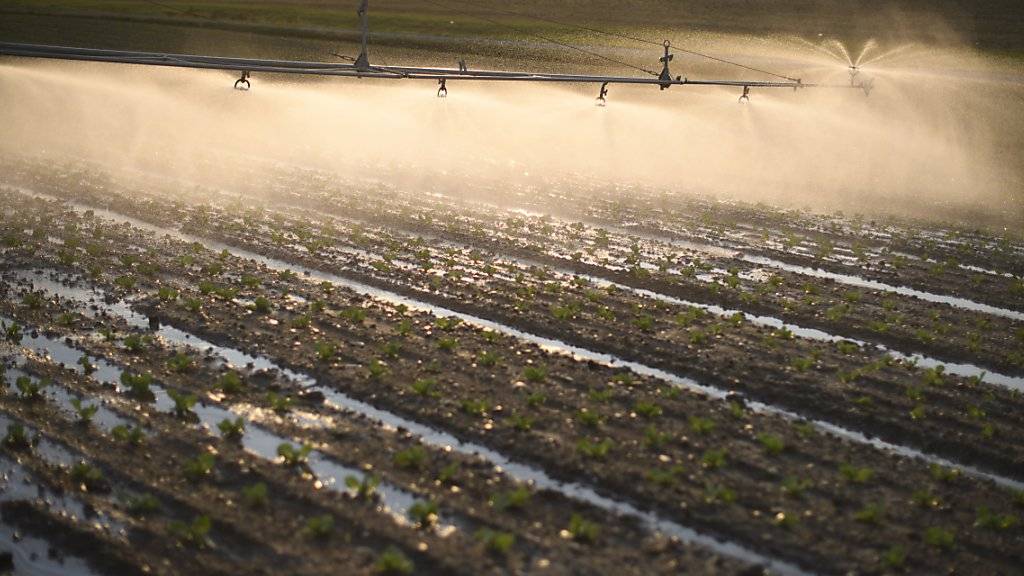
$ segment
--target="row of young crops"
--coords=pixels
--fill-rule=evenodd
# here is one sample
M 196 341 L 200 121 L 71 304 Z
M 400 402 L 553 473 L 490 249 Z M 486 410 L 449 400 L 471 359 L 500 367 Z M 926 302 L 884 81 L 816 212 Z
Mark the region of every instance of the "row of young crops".
M 4 522 L 106 573 L 353 572 L 737 573 L 756 565 L 782 573 L 911 572 L 1015 573 L 1024 550 L 1020 395 L 1024 336 L 1018 301 L 961 290 L 977 274 L 1011 292 L 1015 279 L 996 254 L 974 271 L 945 257 L 945 268 L 889 279 L 881 289 L 754 261 L 776 249 L 742 238 L 757 210 L 735 218 L 729 246 L 683 246 L 664 231 L 700 228 L 671 210 L 648 211 L 642 235 L 599 224 L 597 213 L 575 220 L 516 214 L 463 202 L 395 193 L 384 206 L 283 171 L 256 208 L 227 193 L 203 190 L 204 204 L 169 200 L 174 183 L 118 184 L 91 166 L 69 166 L 43 174 L 32 162 L 8 160 L 2 228 L 6 386 L 0 400 L 7 430 L 0 464 L 37 487 L 39 497 L 3 498 Z M 869 223 L 821 226 L 813 238 L 833 246 L 829 254 L 807 255 L 838 274 L 852 275 L 859 265 L 829 255 L 857 242 L 868 261 L 881 258 L 892 238 L 864 240 Z M 900 245 L 905 260 L 928 262 L 958 244 L 1000 255 L 1020 247 L 963 231 L 947 244 Z M 888 289 L 906 287 L 953 302 L 931 301 Z

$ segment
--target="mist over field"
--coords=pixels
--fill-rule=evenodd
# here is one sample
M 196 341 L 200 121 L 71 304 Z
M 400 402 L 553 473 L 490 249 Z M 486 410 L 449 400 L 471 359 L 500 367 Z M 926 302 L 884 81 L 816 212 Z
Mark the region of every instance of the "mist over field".
M 64 151 L 117 166 L 168 171 L 201 182 L 215 175 L 259 190 L 260 164 L 236 174 L 196 172 L 196 160 L 214 152 L 240 154 L 333 170 L 339 179 L 376 177 L 429 191 L 436 189 L 471 197 L 475 186 L 510 186 L 510 193 L 564 188 L 648 186 L 663 193 L 695 194 L 815 209 L 947 218 L 959 210 L 1000 223 L 1022 218 L 1022 165 L 1019 161 L 1024 119 L 1015 105 L 1024 97 L 1024 82 L 1013 66 L 963 47 L 864 44 L 848 47 L 837 41 L 779 38 L 757 43 L 748 37 L 715 35 L 703 40 L 715 54 L 747 53 L 757 65 L 782 70 L 809 83 L 829 85 L 798 90 L 754 89 L 748 104 L 737 102 L 741 90 L 682 85 L 661 93 L 655 89 L 612 86 L 608 107 L 596 107 L 592 88 L 506 85 L 492 86 L 452 80 L 448 99 L 435 98 L 431 82 L 345 81 L 298 82 L 286 77 L 257 77 L 249 94 L 230 90 L 234 78 L 225 73 L 125 67 L 97 64 L 6 61 L 0 91 L 7 105 L 0 112 L 5 135 L 0 147 Z M 751 77 L 750 72 L 684 55 L 673 62 L 674 71 L 692 78 Z M 851 85 L 847 67 L 856 61 L 863 67 L 855 82 L 871 79 L 874 87 L 869 97 Z

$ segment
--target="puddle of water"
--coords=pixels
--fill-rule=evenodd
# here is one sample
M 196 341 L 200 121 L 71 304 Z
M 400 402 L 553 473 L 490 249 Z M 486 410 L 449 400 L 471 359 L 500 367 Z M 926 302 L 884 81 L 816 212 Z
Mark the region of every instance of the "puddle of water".
M 75 556 L 64 555 L 60 558 L 51 557 L 50 551 L 54 549 L 46 540 L 34 537 L 25 536 L 6 523 L 0 522 L 0 552 L 12 553 L 14 562 L 14 575 L 35 576 L 97 576 L 96 572 L 89 568 L 85 561 Z M 0 502 L 21 501 L 43 501 L 53 513 L 79 519 L 84 521 L 86 517 L 83 505 L 78 501 L 66 496 L 57 496 L 44 489 L 22 466 L 0 455 Z

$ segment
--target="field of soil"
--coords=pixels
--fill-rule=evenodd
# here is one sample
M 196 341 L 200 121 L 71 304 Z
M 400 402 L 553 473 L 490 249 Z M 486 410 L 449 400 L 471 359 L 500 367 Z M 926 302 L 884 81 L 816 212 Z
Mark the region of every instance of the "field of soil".
M 280 164 L 263 166 L 264 179 L 243 191 L 230 181 L 196 184 L 153 173 L 124 173 L 84 160 L 29 154 L 0 158 L 0 321 L 2 328 L 0 572 L 88 574 L 1022 574 L 1024 546 L 1024 242 L 1015 237 L 918 222 L 869 220 L 636 192 L 627 197 L 595 191 L 542 194 L 505 209 L 499 193 L 482 188 L 472 201 L 388 188 L 386 203 L 369 201 L 377 184 L 335 183 L 330 173 Z M 252 161 L 210 155 L 211 166 Z

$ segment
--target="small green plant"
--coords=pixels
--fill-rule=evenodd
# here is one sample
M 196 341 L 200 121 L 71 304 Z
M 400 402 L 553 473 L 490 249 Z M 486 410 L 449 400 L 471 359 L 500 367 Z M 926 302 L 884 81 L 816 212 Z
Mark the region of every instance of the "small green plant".
M 179 543 L 199 548 L 205 547 L 209 544 L 208 535 L 212 527 L 212 522 L 208 516 L 202 515 L 197 517 L 190 523 L 186 523 L 178 521 L 172 522 L 169 527 L 169 531 L 178 539 Z
M 428 452 L 421 446 L 413 446 L 409 448 L 398 452 L 394 456 L 394 461 L 396 465 L 402 468 L 414 470 L 422 470 L 426 463 L 428 458 Z
M 708 469 L 711 470 L 717 469 L 725 465 L 726 461 L 726 451 L 723 447 L 722 449 L 715 449 L 707 450 L 703 455 L 701 461 L 703 466 Z
M 455 350 L 458 344 L 458 340 L 454 338 L 450 337 L 441 337 L 438 341 L 438 348 L 443 351 L 447 352 L 451 352 Z
M 866 506 L 854 514 L 854 519 L 859 522 L 874 524 L 879 524 L 884 515 L 884 509 L 881 504 L 873 503 Z
M 78 416 L 78 422 L 83 425 L 88 425 L 92 420 L 99 408 L 98 404 L 84 405 L 81 399 L 73 398 L 69 401 Z
M 348 488 L 353 491 L 353 495 L 357 498 L 362 499 L 369 499 L 373 497 L 380 482 L 380 478 L 376 476 L 371 476 L 367 475 L 360 479 L 354 476 L 349 476 L 345 478 L 345 483 Z
M 378 379 L 387 374 L 388 370 L 387 365 L 383 362 L 377 359 L 375 359 L 370 362 L 368 366 L 369 374 L 371 378 Z
M 245 506 L 251 509 L 264 509 L 269 505 L 268 490 L 266 483 L 260 482 L 248 486 L 244 486 L 241 491 L 242 495 L 242 501 Z
M 263 296 L 259 296 L 254 299 L 253 304 L 253 309 L 256 313 L 261 314 L 267 314 L 271 312 L 272 308 L 271 301 Z
M 142 495 L 129 496 L 125 501 L 125 505 L 129 514 L 135 517 L 139 517 L 148 516 L 159 512 L 161 505 L 159 500 L 149 493 Z
M 179 418 L 187 418 L 195 416 L 191 409 L 196 405 L 198 400 L 195 395 L 187 393 L 180 393 L 168 388 L 167 393 L 174 403 L 173 412 Z
M 33 445 L 33 441 L 29 437 L 25 429 L 21 424 L 15 423 L 9 423 L 7 427 L 7 431 L 5 436 L 2 441 L 3 448 L 13 451 L 29 451 Z
M 416 526 L 423 528 L 427 528 L 435 524 L 439 519 L 438 508 L 435 502 L 431 501 L 416 501 L 409 509 L 407 514 L 410 520 L 414 522 Z
M 193 361 L 188 355 L 182 352 L 177 352 L 171 359 L 167 361 L 167 365 L 170 370 L 176 373 L 185 373 L 191 370 L 193 366 Z
M 532 495 L 531 491 L 525 486 L 518 486 L 515 489 L 497 494 L 491 498 L 491 504 L 497 509 L 501 511 L 514 510 L 520 510 L 524 509 L 531 499 Z
M 786 477 L 782 483 L 782 490 L 785 495 L 796 498 L 801 497 L 804 491 L 813 485 L 811 481 L 807 479 L 801 479 L 793 477 Z
M 600 530 L 597 524 L 586 519 L 581 515 L 574 513 L 570 519 L 569 525 L 566 531 L 574 540 L 584 543 L 594 543 L 599 536 Z
M 961 474 L 960 470 L 956 468 L 948 468 L 938 464 L 931 464 L 930 469 L 932 477 L 936 480 L 944 482 L 951 482 L 959 478 Z
M 277 414 L 286 414 L 291 408 L 294 400 L 290 397 L 285 395 L 280 395 L 274 392 L 268 392 L 265 397 L 267 405 Z
M 139 401 L 150 402 L 156 398 L 150 389 L 153 379 L 151 375 L 147 373 L 132 374 L 128 372 L 123 372 L 120 377 L 120 381 L 128 390 L 128 394 Z
M 94 491 L 98 491 L 104 487 L 104 478 L 101 470 L 83 461 L 77 463 L 71 468 L 69 476 L 72 482 L 83 487 L 87 490 Z
M 321 540 L 328 539 L 333 532 L 335 523 L 333 516 L 326 514 L 320 516 L 316 516 L 308 520 L 302 531 L 303 535 L 309 538 Z
M 161 287 L 158 291 L 158 297 L 161 301 L 166 302 L 172 302 L 177 299 L 179 295 L 178 291 L 172 288 L 168 287 Z
M 495 366 L 500 360 L 500 355 L 492 351 L 482 351 L 477 358 L 477 362 L 480 366 L 489 367 Z
M 711 504 L 719 503 L 730 504 L 735 503 L 737 496 L 733 490 L 720 484 L 706 484 L 704 492 L 704 498 L 706 503 Z
M 206 452 L 202 452 L 193 459 L 187 461 L 183 467 L 183 473 L 187 479 L 193 482 L 198 482 L 211 475 L 216 462 L 214 455 Z
M 531 430 L 534 424 L 535 420 L 533 417 L 519 414 L 513 412 L 509 417 L 509 421 L 515 430 L 522 432 L 526 432 Z
M 411 390 L 416 394 L 420 396 L 438 398 L 441 394 L 436 390 L 437 384 L 437 380 L 434 378 L 422 378 L 416 380 L 410 386 Z
M 240 375 L 234 371 L 228 371 L 219 378 L 216 385 L 217 389 L 221 390 L 224 394 L 238 394 L 243 390 L 244 386 Z
M 548 377 L 548 370 L 546 366 L 536 365 L 538 366 L 528 366 L 524 369 L 523 374 L 524 379 L 530 382 L 537 383 L 542 382 Z
M 33 382 L 32 379 L 26 376 L 21 376 L 16 379 L 15 386 L 19 392 L 22 399 L 30 401 L 37 401 L 42 399 L 42 389 L 47 385 L 46 381 Z
M 639 401 L 634 405 L 633 410 L 637 415 L 648 419 L 657 417 L 662 415 L 663 411 L 661 407 L 654 403 L 641 401 Z
M 576 420 L 582 425 L 591 428 L 597 428 L 603 423 L 604 419 L 600 414 L 586 409 L 581 409 L 576 416 Z
M 709 419 L 697 416 L 691 416 L 689 419 L 689 426 L 696 434 L 705 434 L 711 432 L 715 427 L 715 422 Z
M 670 438 L 669 434 L 660 431 L 653 424 L 644 429 L 644 438 L 643 442 L 646 447 L 655 450 L 661 448 Z
M 535 408 L 542 405 L 546 402 L 546 396 L 538 392 L 529 394 L 527 397 L 527 405 L 532 408 Z
M 148 344 L 149 340 L 148 338 L 138 334 L 130 334 L 124 338 L 123 343 L 126 350 L 133 353 L 140 353 L 144 351 Z
M 593 459 L 603 459 L 607 456 L 613 445 L 612 440 L 607 438 L 599 442 L 593 442 L 587 439 L 580 440 L 577 444 L 577 450 L 585 457 Z
M 13 323 L 9 326 L 5 327 L 4 331 L 6 339 L 10 342 L 15 344 L 19 344 L 22 339 L 22 331 L 21 326 L 16 323 Z
M 782 453 L 785 449 L 785 443 L 780 437 L 770 434 L 760 434 L 757 438 L 766 452 L 771 455 L 777 455 Z
M 476 539 L 481 542 L 488 551 L 503 556 L 508 554 L 515 542 L 515 536 L 510 533 L 483 528 L 477 531 L 475 534 Z
M 1020 522 L 1016 516 L 1009 514 L 1000 514 L 994 513 L 987 507 L 980 507 L 977 512 L 975 526 L 982 528 L 993 530 L 1007 530 L 1016 526 Z
M 891 547 L 882 555 L 881 560 L 883 565 L 888 568 L 898 569 L 903 567 L 906 560 L 907 554 L 904 548 L 898 544 Z
M 945 550 L 949 550 L 953 548 L 955 543 L 955 535 L 953 531 L 934 526 L 928 528 L 924 535 L 924 540 L 927 545 Z
M 300 447 L 295 447 L 288 443 L 282 443 L 278 445 L 276 452 L 285 466 L 294 467 L 304 466 L 308 461 L 308 457 L 313 449 L 309 444 L 304 444 Z
M 390 547 L 381 553 L 374 565 L 374 571 L 379 574 L 390 576 L 406 576 L 412 574 L 414 569 L 413 563 L 406 555 L 396 548 Z
M 844 479 L 851 483 L 860 484 L 864 484 L 870 481 L 874 477 L 874 472 L 871 468 L 865 467 L 858 467 L 845 463 L 840 466 L 840 472 Z
M 245 428 L 245 422 L 242 417 L 238 417 L 233 421 L 226 418 L 218 423 L 218 428 L 220 431 L 223 438 L 234 440 L 238 440 L 243 437 Z
M 670 487 L 676 484 L 679 476 L 685 472 L 684 466 L 678 464 L 666 470 L 662 469 L 651 469 L 644 474 L 647 481 L 658 486 L 666 487 Z
M 344 318 L 348 319 L 351 323 L 356 324 L 362 323 L 367 318 L 367 313 L 365 309 L 361 307 L 351 307 L 340 312 L 340 315 Z
M 82 355 L 77 362 L 82 368 L 85 375 L 90 375 L 97 371 L 97 366 L 91 363 L 87 355 Z
M 469 415 L 481 417 L 486 416 L 491 407 L 490 402 L 485 399 L 470 399 L 462 402 L 461 407 L 463 412 Z
M 111 430 L 111 435 L 115 440 L 135 446 L 141 445 L 145 438 L 144 430 L 140 427 L 131 427 L 124 425 L 116 425 Z

